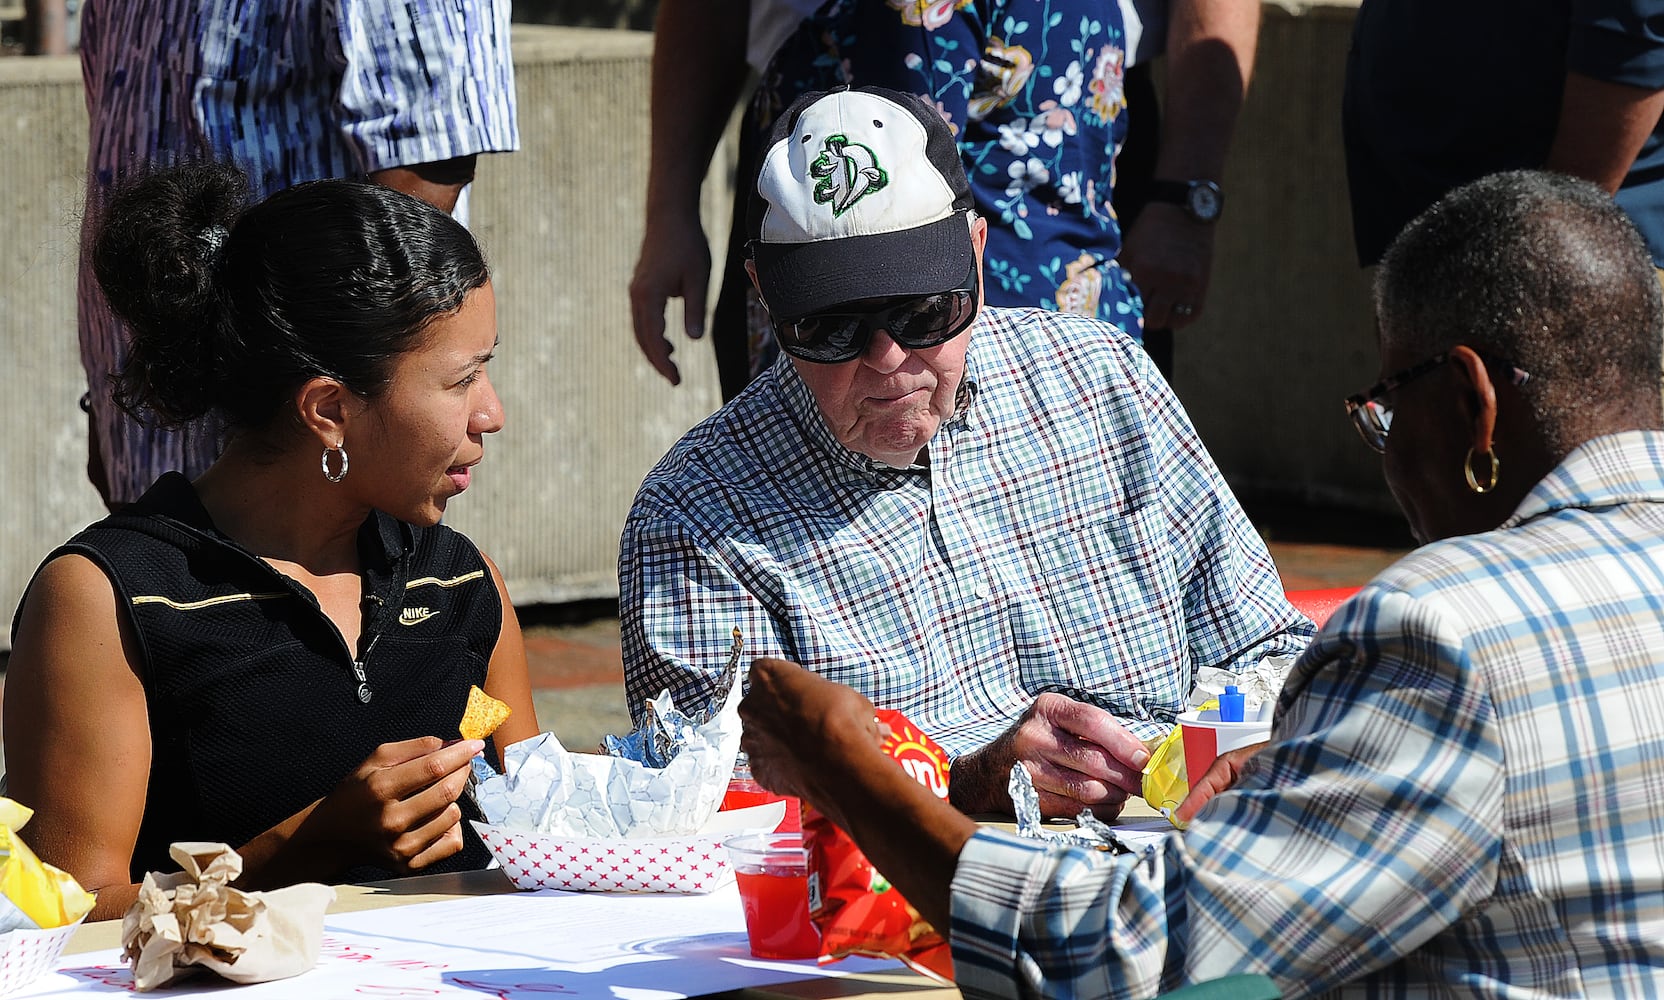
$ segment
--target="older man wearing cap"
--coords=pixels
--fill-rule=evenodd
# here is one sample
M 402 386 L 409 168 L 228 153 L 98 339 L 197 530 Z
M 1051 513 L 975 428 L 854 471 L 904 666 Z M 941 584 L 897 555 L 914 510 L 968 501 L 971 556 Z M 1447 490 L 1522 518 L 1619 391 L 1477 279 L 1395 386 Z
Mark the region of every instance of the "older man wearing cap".
M 1286 603 L 1271 560 L 1167 387 L 1135 343 L 1113 327 L 1085 317 L 981 307 L 981 256 L 987 224 L 970 212 L 970 190 L 949 129 L 933 108 L 901 93 L 874 88 L 805 95 L 778 122 L 751 193 L 751 270 L 785 355 L 739 397 L 686 435 L 645 479 L 623 531 L 620 576 L 626 682 L 633 713 L 666 687 L 680 705 L 712 697 L 737 625 L 750 655 L 786 657 L 904 713 L 954 755 L 953 802 L 968 811 L 1010 810 L 1005 781 L 1014 762 L 1028 766 L 1048 814 L 1113 813 L 1139 786 L 1147 742 L 1167 732 L 1203 666 L 1241 670 L 1304 647 L 1312 627 Z

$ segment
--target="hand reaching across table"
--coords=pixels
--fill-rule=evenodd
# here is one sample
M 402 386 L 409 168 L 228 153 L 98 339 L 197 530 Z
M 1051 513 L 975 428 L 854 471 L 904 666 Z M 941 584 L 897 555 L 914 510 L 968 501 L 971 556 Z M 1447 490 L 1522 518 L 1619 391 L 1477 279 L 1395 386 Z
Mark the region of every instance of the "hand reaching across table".
M 802 798 L 851 835 L 876 868 L 885 873 L 931 924 L 946 935 L 949 888 L 958 851 L 976 831 L 975 822 L 936 796 L 880 749 L 880 734 L 872 703 L 860 694 L 782 659 L 757 659 L 749 669 L 749 690 L 739 708 L 744 728 L 741 749 L 748 754 L 754 777 L 769 790 Z M 880 801 L 884 810 L 869 808 Z

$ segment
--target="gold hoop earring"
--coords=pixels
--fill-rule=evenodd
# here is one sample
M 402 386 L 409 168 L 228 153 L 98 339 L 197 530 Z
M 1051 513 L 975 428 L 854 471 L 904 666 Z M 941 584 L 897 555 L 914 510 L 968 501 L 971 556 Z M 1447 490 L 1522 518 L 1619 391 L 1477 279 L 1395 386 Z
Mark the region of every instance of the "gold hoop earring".
M 1467 453 L 1464 465 L 1464 471 L 1467 484 L 1470 490 L 1476 494 L 1485 494 L 1493 490 L 1497 486 L 1499 470 L 1499 461 L 1493 451 L 1487 451 L 1482 454 L 1488 460 L 1489 474 L 1487 481 L 1482 484 L 1479 480 L 1474 470 L 1473 461 L 1475 453 L 1471 447 Z

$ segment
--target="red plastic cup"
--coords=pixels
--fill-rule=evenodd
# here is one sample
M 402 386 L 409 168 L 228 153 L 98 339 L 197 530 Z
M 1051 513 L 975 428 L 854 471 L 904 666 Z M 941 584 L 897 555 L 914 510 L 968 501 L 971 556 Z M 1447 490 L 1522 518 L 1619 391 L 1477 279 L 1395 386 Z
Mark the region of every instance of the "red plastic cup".
M 729 838 L 724 843 L 735 871 L 743 907 L 751 953 L 758 958 L 813 959 L 820 954 L 820 935 L 809 914 L 807 857 L 800 833 L 752 833 Z
M 1262 721 L 1225 722 L 1219 720 L 1217 709 L 1183 712 L 1177 718 L 1183 729 L 1183 743 L 1185 755 L 1187 779 L 1192 784 L 1199 780 L 1216 758 L 1225 752 L 1264 742 L 1269 739 L 1271 724 L 1269 719 Z
M 734 777 L 730 782 L 718 811 L 723 811 L 782 801 L 787 803 L 785 814 L 780 824 L 775 828 L 775 832 L 799 832 L 801 828 L 800 803 L 798 799 L 773 793 L 764 788 L 751 777 Z

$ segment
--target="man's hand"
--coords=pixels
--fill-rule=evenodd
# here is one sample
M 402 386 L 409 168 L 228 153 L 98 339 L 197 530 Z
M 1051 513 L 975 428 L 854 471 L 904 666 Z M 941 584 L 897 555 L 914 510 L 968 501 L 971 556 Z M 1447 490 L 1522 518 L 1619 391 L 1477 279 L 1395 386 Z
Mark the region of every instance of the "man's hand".
M 1143 768 L 1150 753 L 1110 712 L 1050 691 L 1040 695 L 1013 727 L 985 748 L 963 756 L 955 763 L 950 782 L 950 801 L 965 813 L 1012 812 L 1007 786 L 1011 765 L 1021 762 L 1031 774 L 1043 816 L 1072 818 L 1085 808 L 1104 819 L 1116 818 L 1128 796 L 1141 793 Z
M 841 825 L 835 796 L 828 795 L 822 779 L 867 757 L 881 765 L 894 766 L 879 753 L 881 738 L 871 702 L 852 689 L 834 683 L 785 660 L 756 659 L 748 675 L 748 691 L 738 708 L 744 729 L 740 747 L 748 756 L 754 778 L 771 791 L 812 801 Z
M 976 833 L 975 823 L 942 801 L 884 753 L 872 703 L 862 695 L 781 659 L 754 660 L 748 675 L 749 689 L 738 710 L 745 729 L 740 746 L 749 756 L 754 777 L 767 789 L 803 799 L 849 834 L 878 869 L 886 873 L 910 903 L 945 936 L 950 930 L 950 889 L 960 849 Z
M 1257 45 L 1260 5 L 1232 0 L 1170 0 L 1161 137 L 1153 177 L 1175 180 L 1223 180 L 1226 154 L 1243 101 Z M 1195 321 L 1203 312 L 1213 254 L 1215 225 L 1195 221 L 1178 204 L 1148 203 L 1125 238 L 1120 258 L 1143 296 L 1145 330 L 1176 329 Z
M 1128 270 L 1143 299 L 1145 330 L 1180 329 L 1199 319 L 1204 309 L 1213 254 L 1215 225 L 1192 220 L 1180 206 L 1153 202 L 1146 206 L 1126 236 L 1118 261 Z
M 674 385 L 680 384 L 679 370 L 671 359 L 672 347 L 665 335 L 665 309 L 669 297 L 682 297 L 687 336 L 696 339 L 702 336 L 711 263 L 710 248 L 699 217 L 701 187 L 716 147 L 747 78 L 746 50 L 750 5 L 746 0 L 659 0 L 656 13 L 650 87 L 650 154 L 643 242 L 629 290 L 633 328 L 638 345 L 653 368 Z
M 633 328 L 640 350 L 652 366 L 673 385 L 680 385 L 680 372 L 671 357 L 674 349 L 666 335 L 666 309 L 669 298 L 682 298 L 686 334 L 695 340 L 703 336 L 708 284 L 712 265 L 708 242 L 695 207 L 693 215 L 670 213 L 649 218 L 629 290 Z
M 1199 779 L 1191 782 L 1188 794 L 1175 811 L 1175 817 L 1182 824 L 1188 823 L 1213 796 L 1233 786 L 1239 777 L 1248 759 L 1267 744 L 1263 742 L 1225 752 L 1218 756 Z

